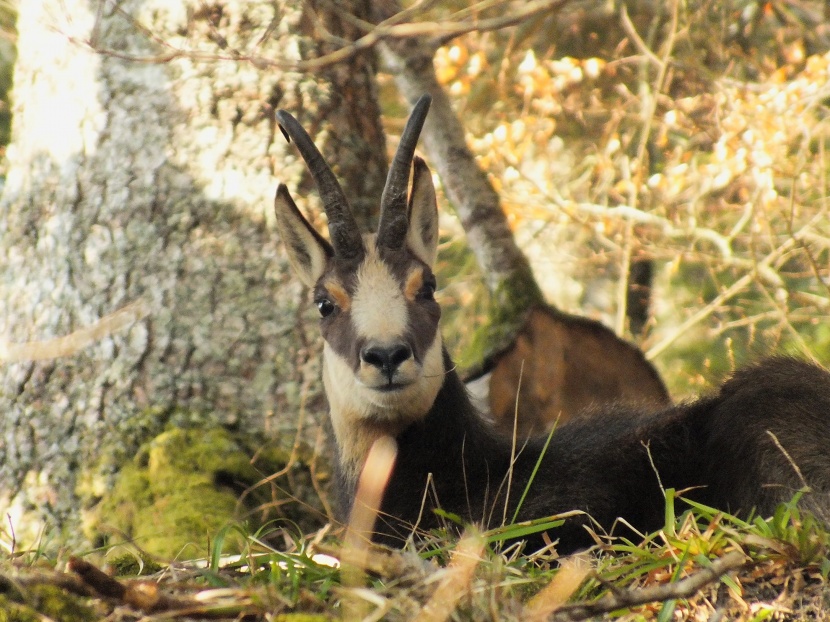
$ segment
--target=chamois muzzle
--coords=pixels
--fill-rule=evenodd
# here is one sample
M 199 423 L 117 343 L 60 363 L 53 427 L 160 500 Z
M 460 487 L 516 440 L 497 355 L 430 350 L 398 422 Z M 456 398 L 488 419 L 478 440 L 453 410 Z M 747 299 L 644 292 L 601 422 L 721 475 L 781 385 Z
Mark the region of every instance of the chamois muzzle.
M 380 248 L 398 249 L 403 246 L 408 228 L 407 197 L 410 173 L 415 149 L 431 103 L 431 96 L 425 93 L 417 101 L 403 131 L 397 151 L 390 167 L 381 200 L 381 212 L 376 245 Z
M 366 364 L 376 368 L 380 371 L 390 385 L 394 385 L 394 376 L 401 364 L 410 359 L 413 355 L 411 348 L 407 344 L 399 343 L 390 346 L 368 345 L 362 349 L 360 353 L 361 361 Z
M 331 243 L 336 255 L 341 258 L 359 260 L 364 256 L 364 250 L 361 234 L 346 197 L 336 177 L 307 133 L 291 114 L 281 109 L 275 113 L 281 129 L 287 140 L 294 141 L 316 184 L 327 216 Z

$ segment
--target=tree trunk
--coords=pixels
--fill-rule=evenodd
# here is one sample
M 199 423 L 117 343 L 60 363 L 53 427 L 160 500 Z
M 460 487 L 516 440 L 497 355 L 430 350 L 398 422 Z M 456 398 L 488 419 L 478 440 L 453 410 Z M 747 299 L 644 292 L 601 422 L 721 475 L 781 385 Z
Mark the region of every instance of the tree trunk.
M 517 245 L 502 209 L 500 199 L 490 183 L 485 172 L 480 169 L 466 143 L 463 126 L 454 111 L 445 90 L 438 82 L 433 66 L 434 49 L 424 39 L 390 40 L 386 46 L 385 59 L 396 79 L 396 83 L 404 98 L 413 103 L 422 93 L 431 93 L 433 104 L 422 134 L 424 147 L 440 175 L 447 195 L 454 205 L 490 289 L 496 296 L 500 305 L 506 306 L 509 298 L 515 305 L 517 296 L 525 307 L 542 301 L 542 295 L 533 276 L 527 259 Z
M 448 96 L 437 80 L 433 66 L 434 49 L 427 41 L 416 38 L 390 41 L 384 47 L 384 58 L 395 78 L 396 84 L 404 97 L 411 103 L 424 93 L 431 93 L 433 104 L 422 134 L 424 148 L 441 178 L 447 196 L 455 208 L 466 234 L 469 245 L 476 257 L 492 296 L 491 317 L 486 327 L 478 333 L 475 349 L 481 359 L 487 359 L 509 346 L 522 324 L 529 309 L 545 302 L 526 257 L 518 247 L 501 206 L 500 199 L 487 178 L 486 173 L 480 169 L 466 143 L 463 126 L 453 110 Z
M 435 45 L 427 38 L 388 39 L 382 55 L 403 96 L 411 103 L 426 91 L 434 98 L 432 108 L 422 134 L 424 147 L 441 178 L 446 194 L 455 208 L 491 293 L 490 312 L 487 324 L 477 331 L 468 357 L 474 361 L 466 375 L 470 389 L 508 437 L 517 431 L 522 437 L 545 431 L 557 421 L 561 422 L 597 404 L 617 402 L 657 407 L 670 401 L 659 375 L 636 346 L 624 341 L 601 323 L 567 314 L 546 303 L 528 260 L 516 243 L 496 193 L 485 172 L 480 169 L 466 143 L 464 129 L 432 67 Z M 387 19 L 401 9 L 397 0 L 388 0 L 375 6 L 375 21 Z
M 278 133 L 273 114 L 277 106 L 293 111 L 333 162 L 347 192 L 357 197 L 379 197 L 387 167 L 374 84 L 374 58 L 368 53 L 312 75 L 280 70 L 268 63 L 213 59 L 248 55 L 294 62 L 328 51 L 311 36 L 321 28 L 342 39 L 354 38 L 345 21 L 310 3 L 278 2 L 170 3 L 160 0 L 47 0 L 19 4 L 19 41 L 10 168 L 0 208 L 0 238 L 5 258 L 0 270 L 0 324 L 8 343 L 50 339 L 89 325 L 124 306 L 139 300 L 144 318 L 64 358 L 4 363 L 1 382 L 0 511 L 10 513 L 19 537 L 45 519 L 75 535 L 80 515 L 105 493 L 118 466 L 169 423 L 196 422 L 292 436 L 298 411 L 323 409 L 311 306 L 291 274 L 270 223 L 276 179 L 312 192 L 303 163 Z M 369 2 L 354 0 L 338 6 L 365 19 Z M 357 200 L 354 205 L 364 223 L 371 220 L 375 204 Z M 208 60 L 200 62 L 179 49 L 196 49 Z

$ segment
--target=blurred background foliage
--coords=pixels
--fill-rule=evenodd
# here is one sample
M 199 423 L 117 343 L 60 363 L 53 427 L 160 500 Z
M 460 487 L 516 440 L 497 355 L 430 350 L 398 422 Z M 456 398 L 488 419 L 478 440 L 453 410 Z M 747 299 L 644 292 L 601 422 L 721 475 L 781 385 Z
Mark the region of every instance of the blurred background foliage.
M 830 4 L 805 1 L 774 2 L 695 0 L 687 2 L 567 2 L 512 29 L 469 33 L 437 50 L 435 68 L 467 130 L 467 141 L 498 191 L 521 248 L 528 254 L 549 301 L 567 311 L 599 319 L 639 345 L 659 368 L 676 399 L 720 381 L 733 367 L 768 353 L 784 352 L 830 362 L 830 221 L 827 217 L 827 145 L 830 92 Z M 474 325 L 484 317 L 487 293 L 462 247 L 460 227 L 445 218 L 443 301 L 452 326 L 444 331 L 462 345 Z M 655 271 L 651 319 L 642 335 L 631 335 L 624 315 L 625 281 L 631 261 L 652 260 Z M 417 18 L 447 24 L 478 11 L 481 21 L 520 8 L 516 2 L 443 2 Z M 381 77 L 387 101 L 397 98 L 390 80 Z
M 676 399 L 714 383 L 735 366 L 763 354 L 782 351 L 830 362 L 830 220 L 827 216 L 827 141 L 830 91 L 830 4 L 807 0 L 774 1 L 720 0 L 597 2 L 564 0 L 511 28 L 469 32 L 439 47 L 434 60 L 436 71 L 465 125 L 468 143 L 500 195 L 519 244 L 528 255 L 549 301 L 564 310 L 602 320 L 619 334 L 638 343 L 659 368 Z M 486 316 L 488 293 L 457 220 L 447 208 L 442 212 L 441 281 L 448 343 L 459 353 Z M 404 2 L 414 22 L 441 24 L 504 16 L 529 5 L 522 0 Z M 623 310 L 628 266 L 636 259 L 653 261 L 655 277 L 651 319 L 642 333 L 631 335 Z M 8 145 L 12 68 L 14 60 L 14 0 L 0 0 L 0 146 Z M 398 134 L 407 113 L 390 75 L 378 74 L 387 131 Z

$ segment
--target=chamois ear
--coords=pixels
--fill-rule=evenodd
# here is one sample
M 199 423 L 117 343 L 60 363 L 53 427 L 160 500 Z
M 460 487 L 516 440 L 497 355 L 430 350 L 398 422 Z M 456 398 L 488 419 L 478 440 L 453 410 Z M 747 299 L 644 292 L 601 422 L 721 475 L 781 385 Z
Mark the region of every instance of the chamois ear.
M 304 284 L 310 287 L 314 286 L 323 273 L 328 259 L 334 256 L 333 247 L 311 226 L 298 209 L 285 184 L 279 183 L 275 199 L 275 208 L 277 227 L 281 238 L 286 248 L 290 263 Z
M 436 196 L 431 173 L 424 160 L 416 156 L 414 160 L 414 170 L 412 191 L 409 199 L 408 214 L 409 222 L 406 241 L 409 248 L 420 259 L 432 268 L 436 259 L 438 239 L 438 216 Z

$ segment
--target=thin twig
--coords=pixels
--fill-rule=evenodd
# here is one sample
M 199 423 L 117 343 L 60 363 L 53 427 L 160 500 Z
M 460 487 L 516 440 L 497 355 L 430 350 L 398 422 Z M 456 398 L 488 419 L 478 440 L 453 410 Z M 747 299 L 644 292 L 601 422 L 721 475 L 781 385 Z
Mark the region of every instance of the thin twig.
M 524 366 L 524 358 L 520 364 L 519 378 L 514 407 L 510 465 L 507 476 L 507 486 L 504 504 L 502 523 L 503 525 L 507 523 L 507 518 L 513 474 L 516 458 L 517 441 L 518 433 L 519 407 L 520 395 L 522 386 Z
M 759 262 L 755 271 L 744 275 L 705 306 L 688 318 L 673 331 L 647 350 L 646 357 L 652 359 L 659 355 L 680 337 L 688 332 L 690 328 L 706 318 L 725 302 L 733 297 L 750 285 L 756 278 L 761 269 L 768 269 L 773 262 L 797 245 L 802 233 L 808 230 L 827 216 L 823 209 L 811 218 L 799 231 L 792 235 Z
M 545 12 L 556 10 L 567 4 L 570 0 L 538 0 L 528 3 L 521 9 L 498 17 L 478 20 L 474 18 L 457 22 L 422 22 L 394 23 L 391 18 L 374 27 L 359 39 L 332 52 L 315 58 L 303 60 L 273 59 L 234 50 L 224 54 L 189 49 L 177 48 L 165 41 L 155 41 L 169 51 L 161 54 L 151 55 L 135 55 L 93 45 L 93 41 L 69 37 L 70 41 L 91 49 L 97 53 L 126 61 L 147 64 L 165 64 L 180 58 L 186 58 L 193 62 L 241 61 L 250 63 L 259 68 L 271 68 L 285 71 L 314 72 L 348 60 L 356 55 L 372 48 L 385 40 L 424 37 L 433 39 L 433 44 L 437 47 L 467 33 L 495 31 L 514 26 Z
M 783 446 L 775 434 L 769 430 L 765 431 L 770 437 L 780 452 L 782 453 L 801 481 L 802 487 L 806 490 L 810 490 L 810 487 L 799 466 L 798 465 L 789 453 Z
M 635 27 L 631 21 L 625 3 L 621 4 L 621 23 L 626 33 L 632 42 L 642 55 L 658 68 L 664 68 L 665 62 L 659 58 L 649 48 L 636 31 Z
M 669 63 L 676 35 L 678 22 L 678 0 L 674 0 L 672 7 L 672 17 L 671 24 L 663 55 L 658 66 L 658 74 L 648 98 L 645 107 L 644 121 L 637 153 L 637 173 L 642 179 L 643 162 L 648 141 L 653 123 L 657 105 L 657 99 L 656 95 L 662 92 Z M 622 9 L 624 16 L 628 17 L 624 3 Z
M 86 586 L 102 597 L 119 602 L 144 612 L 166 617 L 183 618 L 190 616 L 202 619 L 223 619 L 263 615 L 262 607 L 247 595 L 237 593 L 229 594 L 227 589 L 200 590 L 195 597 L 177 598 L 164 593 L 155 581 L 120 581 L 111 577 L 89 562 L 72 557 L 68 565 L 69 569 L 77 575 Z
M 620 336 L 624 335 L 626 318 L 628 311 L 628 292 L 630 285 L 631 259 L 634 245 L 634 224 L 630 221 L 626 221 L 623 233 L 623 242 L 619 261 L 620 271 L 617 289 L 617 299 L 614 329 L 615 333 Z M 629 201 L 633 204 L 637 198 L 636 185 L 629 182 Z M 624 166 L 625 173 L 630 182 L 630 167 Z M 628 163 L 627 157 L 624 162 Z
M 686 578 L 676 582 L 634 590 L 621 590 L 611 593 L 596 601 L 576 603 L 561 607 L 554 619 L 561 620 L 582 620 L 620 609 L 667 600 L 689 598 L 706 585 L 718 580 L 724 575 L 745 565 L 747 559 L 743 552 L 734 551 L 714 561 L 707 567 Z
M 806 341 L 793 325 L 786 305 L 782 306 L 777 297 L 770 293 L 766 287 L 762 286 L 758 288 L 761 294 L 772 308 L 774 315 L 778 321 L 787 331 L 805 357 L 818 364 L 819 361 Z

